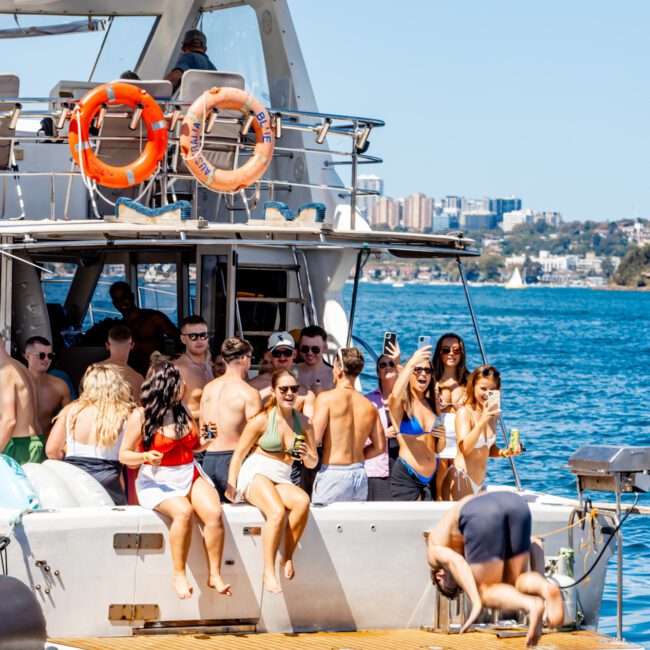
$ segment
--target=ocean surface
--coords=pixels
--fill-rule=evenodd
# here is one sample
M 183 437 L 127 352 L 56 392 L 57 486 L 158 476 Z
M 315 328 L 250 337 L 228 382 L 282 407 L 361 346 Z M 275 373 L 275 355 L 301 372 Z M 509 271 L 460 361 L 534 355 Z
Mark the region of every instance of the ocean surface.
M 585 444 L 650 445 L 650 293 L 548 288 L 508 291 L 500 287 L 472 287 L 471 296 L 488 361 L 500 370 L 502 382 L 502 409 L 506 427 L 519 428 L 527 451 L 517 459 L 517 470 L 524 487 L 570 497 L 577 496 L 574 475 L 563 469 L 573 451 Z M 434 343 L 442 333 L 457 332 L 465 340 L 470 369 L 482 362 L 462 286 L 429 286 L 407 285 L 401 288 L 362 282 L 359 288 L 353 333 L 380 351 L 385 331 L 397 331 L 404 361 L 415 350 L 419 334 L 430 335 Z M 630 516 L 623 528 L 624 550 L 624 639 L 650 645 L 650 516 Z M 609 566 L 599 628 L 603 634 L 616 634 L 616 566 L 614 557 Z M 508 462 L 491 459 L 487 481 L 514 484 Z M 590 493 L 598 501 L 610 500 L 609 493 Z M 650 495 L 640 495 L 639 504 L 650 506 Z M 352 287 L 346 286 L 345 296 L 348 309 Z M 366 378 L 364 387 L 374 387 Z
M 517 468 L 523 487 L 575 498 L 577 494 L 574 476 L 564 468 L 571 454 L 583 444 L 650 445 L 650 293 L 556 288 L 531 288 L 510 292 L 501 287 L 477 286 L 470 291 L 488 361 L 500 369 L 502 382 L 502 409 L 506 427 L 519 429 L 527 451 L 517 459 Z M 353 333 L 379 352 L 385 331 L 397 331 L 404 361 L 415 350 L 419 334 L 430 335 L 434 343 L 442 333 L 454 332 L 464 337 L 470 369 L 482 362 L 462 286 L 429 286 L 407 285 L 402 288 L 362 282 L 359 289 Z M 624 639 L 650 646 L 650 516 L 630 516 L 624 526 Z M 616 630 L 616 556 L 610 562 L 601 613 L 599 632 L 614 635 Z M 174 288 L 159 284 L 145 287 L 140 296 L 147 307 L 165 310 L 176 321 Z M 488 481 L 514 485 L 509 463 L 495 459 L 489 462 Z M 113 308 L 107 293 L 112 277 L 98 292 L 95 317 L 101 319 Z M 595 501 L 613 500 L 613 494 L 591 493 Z M 362 379 L 366 391 L 377 385 L 371 376 Z M 61 285 L 49 294 L 48 300 L 60 298 Z M 343 295 L 349 310 L 351 290 L 348 284 Z M 650 495 L 640 495 L 639 504 L 650 506 Z M 367 366 L 374 375 L 372 360 Z

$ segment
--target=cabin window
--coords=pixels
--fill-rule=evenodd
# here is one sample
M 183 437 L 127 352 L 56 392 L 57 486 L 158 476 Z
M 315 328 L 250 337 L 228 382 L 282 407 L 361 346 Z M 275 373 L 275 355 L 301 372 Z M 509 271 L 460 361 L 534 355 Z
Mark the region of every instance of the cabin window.
M 173 323 L 178 323 L 177 286 L 177 265 L 172 263 L 155 263 L 151 264 L 137 264 L 137 270 L 138 284 L 137 282 L 138 301 L 140 308 L 157 310 L 168 316 Z
M 208 55 L 218 70 L 242 73 L 245 79 L 247 89 L 253 96 L 268 104 L 270 99 L 266 68 L 257 16 L 251 6 L 236 6 L 211 11 L 203 13 L 199 27 L 206 35 L 208 44 Z
M 122 73 L 128 70 L 134 71 L 138 65 L 153 28 L 157 20 L 156 16 L 113 16 L 108 22 L 103 46 L 97 58 L 90 79 L 105 82 L 118 79 Z
M 213 356 L 217 353 L 226 337 L 227 328 L 226 323 L 227 304 L 226 299 L 227 275 L 227 262 L 228 258 L 224 255 L 202 255 L 201 260 L 201 301 L 198 312 L 207 321 L 209 330 L 212 334 L 211 339 L 211 351 Z

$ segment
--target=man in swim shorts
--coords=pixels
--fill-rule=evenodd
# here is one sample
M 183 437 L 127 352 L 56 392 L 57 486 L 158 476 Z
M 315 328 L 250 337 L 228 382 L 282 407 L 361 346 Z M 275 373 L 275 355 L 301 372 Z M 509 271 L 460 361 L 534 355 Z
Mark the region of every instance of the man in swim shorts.
M 313 486 L 312 503 L 325 504 L 342 501 L 367 501 L 368 482 L 363 461 L 383 453 L 385 446 L 385 439 L 377 410 L 373 404 L 355 389 L 355 382 L 364 365 L 363 353 L 356 348 L 339 349 L 333 368 L 334 389 L 320 393 L 316 399 L 313 421 L 316 443 L 323 446 L 322 464 Z M 369 438 L 370 444 L 365 446 Z
M 473 608 L 461 631 L 465 631 L 479 616 L 483 606 L 504 610 L 524 609 L 529 615 L 529 631 L 526 639 L 529 646 L 535 646 L 541 637 L 544 608 L 550 628 L 560 627 L 564 618 L 562 597 L 558 586 L 543 577 L 543 553 L 537 543 L 531 540 L 532 517 L 527 502 L 515 492 L 497 491 L 466 497 L 455 504 L 427 534 L 427 558 L 431 569 L 432 581 L 441 593 L 449 598 L 456 598 L 462 589 L 470 599 Z M 529 560 L 532 570 L 528 570 Z
M 323 358 L 323 354 L 327 349 L 327 332 L 318 325 L 311 325 L 302 329 L 300 334 L 299 349 L 303 362 L 296 364 L 300 382 L 317 394 L 323 390 L 329 390 L 333 388 L 333 381 L 332 368 L 326 364 Z
M 261 410 L 262 404 L 259 392 L 245 381 L 251 364 L 252 349 L 248 341 L 233 337 L 225 340 L 221 347 L 221 353 L 226 364 L 226 373 L 205 385 L 200 402 L 200 429 L 202 433 L 206 424 L 216 436 L 207 447 L 202 466 L 207 475 L 212 479 L 219 494 L 220 500 L 224 501 L 230 461 L 247 421 Z
M 20 464 L 31 462 L 41 462 L 46 458 L 44 450 L 44 438 L 41 434 L 37 416 L 37 391 L 35 381 L 25 366 L 12 358 L 6 350 L 4 337 L 0 334 L 0 385 L 2 389 L 0 393 L 0 452 L 13 458 Z
M 33 336 L 26 341 L 23 353 L 27 363 L 28 370 L 36 385 L 37 393 L 37 416 L 41 433 L 47 437 L 52 427 L 53 417 L 65 406 L 71 401 L 70 390 L 64 380 L 49 373 L 50 366 L 55 357 L 51 343 L 46 338 L 39 336 Z

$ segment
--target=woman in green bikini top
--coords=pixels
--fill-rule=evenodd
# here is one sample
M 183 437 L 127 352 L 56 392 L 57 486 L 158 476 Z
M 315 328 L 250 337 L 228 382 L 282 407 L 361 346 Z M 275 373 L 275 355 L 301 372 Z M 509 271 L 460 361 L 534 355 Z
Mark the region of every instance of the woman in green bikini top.
M 293 553 L 308 521 L 310 500 L 306 492 L 291 482 L 291 467 L 295 458 L 309 468 L 314 468 L 318 462 L 312 426 L 307 418 L 295 410 L 295 404 L 298 393 L 298 382 L 292 374 L 284 369 L 274 373 L 271 380 L 271 394 L 265 407 L 247 423 L 230 463 L 226 496 L 231 502 L 243 499 L 260 509 L 266 520 L 262 536 L 264 559 L 264 582 L 268 591 L 279 594 L 283 589 L 275 573 L 275 558 L 279 548 L 283 530 L 286 527 L 285 544 L 279 561 L 284 568 L 284 576 L 288 581 L 294 577 Z

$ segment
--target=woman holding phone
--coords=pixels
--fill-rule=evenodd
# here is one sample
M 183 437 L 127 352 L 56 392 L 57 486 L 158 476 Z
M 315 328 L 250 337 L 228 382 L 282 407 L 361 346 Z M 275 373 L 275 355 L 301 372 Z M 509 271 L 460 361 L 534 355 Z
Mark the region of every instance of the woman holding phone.
M 435 483 L 434 478 L 437 465 L 436 454 L 445 448 L 445 437 L 444 426 L 440 420 L 437 406 L 435 402 L 433 390 L 431 356 L 431 345 L 424 345 L 415 352 L 407 362 L 396 381 L 388 399 L 389 411 L 393 425 L 398 433 L 399 455 L 391 473 L 391 494 L 393 500 L 402 501 L 430 500 L 435 497 Z
M 368 478 L 368 501 L 391 501 L 390 476 L 392 467 L 398 454 L 399 447 L 388 409 L 388 398 L 402 368 L 400 350 L 395 333 L 387 332 L 385 336 L 383 352 L 377 361 L 376 368 L 378 380 L 378 387 L 365 395 L 377 408 L 380 419 L 386 439 L 386 447 L 384 452 L 378 456 L 365 461 L 364 465 Z
M 458 411 L 455 422 L 458 451 L 453 465 L 449 467 L 443 480 L 443 493 L 447 499 L 458 500 L 469 495 L 475 495 L 486 488 L 484 483 L 488 457 L 506 457 L 519 454 L 521 450 L 519 445 L 514 451 L 509 448 L 502 449 L 496 446 L 496 435 L 500 405 L 500 373 L 494 366 L 482 365 L 475 369 L 470 375 L 467 382 L 467 398 L 465 404 Z
M 439 463 L 436 478 L 438 499 L 448 500 L 448 495 L 443 495 L 442 486 L 442 480 L 457 454 L 457 446 L 455 428 L 456 412 L 464 404 L 466 397 L 465 391 L 469 374 L 466 364 L 465 346 L 462 338 L 457 334 L 450 332 L 444 334 L 438 339 L 433 356 L 433 377 L 435 394 L 445 426 L 446 436 L 446 446 L 439 456 Z

